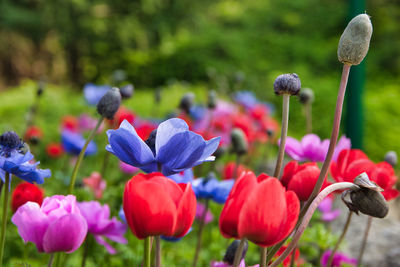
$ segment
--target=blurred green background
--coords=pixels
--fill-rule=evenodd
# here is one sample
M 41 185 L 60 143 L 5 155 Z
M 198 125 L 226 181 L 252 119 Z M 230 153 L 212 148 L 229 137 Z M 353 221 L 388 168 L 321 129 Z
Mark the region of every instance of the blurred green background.
M 336 51 L 339 38 L 349 19 L 349 1 L 309 0 L 294 1 L 284 0 L 208 0 L 200 1 L 178 0 L 143 0 L 139 1 L 107 0 L 81 0 L 55 1 L 33 0 L 3 0 L 1 4 L 0 25 L 0 90 L 11 89 L 25 79 L 43 79 L 64 89 L 80 91 L 85 82 L 110 83 L 113 71 L 117 69 L 126 70 L 127 78 L 140 90 L 149 90 L 170 84 L 174 81 L 187 81 L 189 86 L 198 86 L 217 89 L 221 95 L 239 89 L 233 86 L 235 79 L 244 75 L 245 79 L 240 89 L 252 90 L 260 99 L 277 104 L 277 119 L 279 114 L 281 98 L 273 96 L 272 84 L 278 74 L 294 72 L 300 76 L 303 87 L 314 88 L 316 99 L 313 109 L 314 119 L 314 131 L 323 138 L 328 138 L 341 71 L 341 64 L 337 60 Z M 380 160 L 388 149 L 400 151 L 400 145 L 397 138 L 400 133 L 400 112 L 396 104 L 399 98 L 400 46 L 400 7 L 397 1 L 383 0 L 366 1 L 365 10 L 371 17 L 374 29 L 370 50 L 366 59 L 366 88 L 363 98 L 365 105 L 364 148 L 373 159 Z M 304 120 L 300 104 L 292 100 L 289 134 L 298 138 L 304 134 Z M 18 109 L 19 103 L 13 102 Z

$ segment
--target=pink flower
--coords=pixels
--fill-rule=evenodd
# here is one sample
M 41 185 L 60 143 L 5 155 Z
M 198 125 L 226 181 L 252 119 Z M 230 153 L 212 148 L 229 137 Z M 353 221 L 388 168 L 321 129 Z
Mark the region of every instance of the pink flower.
M 83 179 L 83 182 L 85 186 L 91 189 L 91 190 L 94 194 L 96 199 L 101 199 L 102 197 L 102 195 L 106 187 L 106 181 L 102 179 L 101 174 L 97 172 L 92 172 L 91 176 Z
M 199 202 L 197 202 L 197 206 L 196 210 L 195 219 L 200 220 L 201 220 L 202 217 L 205 210 L 205 205 Z M 204 222 L 206 224 L 210 223 L 213 219 L 213 215 L 208 209 L 205 217 Z
M 75 196 L 71 195 L 66 196 L 58 195 L 45 198 L 41 206 L 34 202 L 28 202 L 20 207 L 13 216 L 12 221 L 17 227 L 20 235 L 25 242 L 29 241 L 35 243 L 38 251 L 48 253 L 61 252 L 72 253 L 81 246 L 86 236 L 88 227 L 85 219 L 81 214 L 77 206 Z

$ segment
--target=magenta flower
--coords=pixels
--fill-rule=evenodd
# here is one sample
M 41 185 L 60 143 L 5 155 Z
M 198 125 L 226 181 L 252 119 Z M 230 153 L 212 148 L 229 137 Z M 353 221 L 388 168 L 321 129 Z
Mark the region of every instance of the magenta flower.
M 330 266 L 335 267 L 341 267 L 343 263 L 344 264 L 347 264 L 355 266 L 357 265 L 357 259 L 353 258 L 351 258 L 342 253 L 336 252 L 333 258 L 332 265 Z M 320 262 L 323 267 L 326 267 L 328 263 L 329 258 L 331 254 L 331 250 L 328 250 L 323 253 L 323 254 Z
M 195 219 L 200 220 L 202 219 L 203 214 L 205 210 L 205 205 L 199 202 L 197 202 L 196 212 L 195 217 Z M 213 215 L 208 209 L 204 219 L 204 223 L 206 224 L 210 223 L 213 219 Z
M 94 237 L 97 243 L 104 246 L 110 254 L 115 254 L 116 250 L 104 239 L 107 238 L 115 242 L 124 244 L 128 243 L 124 236 L 127 228 L 126 224 L 119 221 L 114 217 L 110 219 L 110 210 L 108 205 L 106 203 L 103 207 L 98 201 L 90 201 L 88 202 L 81 202 L 77 204 L 79 208 L 88 225 L 88 232 L 94 235 Z
M 210 267 L 231 267 L 233 266 L 228 263 L 222 261 L 218 262 L 213 261 L 213 262 L 210 263 Z M 242 260 L 239 265 L 239 267 L 245 267 L 246 265 L 245 266 L 245 262 L 246 261 Z
M 127 174 L 133 174 L 138 172 L 141 170 L 138 168 L 133 166 L 126 163 L 122 161 L 119 162 L 119 167 L 121 171 Z
M 315 134 L 307 134 L 299 141 L 291 137 L 287 137 L 285 152 L 293 159 L 298 161 L 302 161 L 323 162 L 327 153 L 330 143 L 328 139 L 322 140 Z M 338 142 L 333 155 L 333 161 L 337 161 L 336 160 L 339 154 L 343 149 L 348 149 L 352 146 L 350 140 L 343 135 Z
M 322 201 L 318 207 L 319 210 L 321 211 L 322 215 L 321 219 L 324 221 L 330 222 L 334 220 L 339 216 L 340 216 L 341 211 L 339 209 L 333 210 L 332 209 L 333 200 L 331 197 L 327 197 Z
M 75 196 L 71 195 L 66 196 L 58 195 L 45 198 L 41 206 L 34 202 L 28 202 L 20 207 L 12 217 L 12 221 L 17 227 L 20 235 L 25 243 L 29 241 L 35 243 L 38 251 L 48 253 L 61 252 L 72 253 L 81 246 L 86 236 L 88 227 L 85 219 L 81 214 L 76 202 Z

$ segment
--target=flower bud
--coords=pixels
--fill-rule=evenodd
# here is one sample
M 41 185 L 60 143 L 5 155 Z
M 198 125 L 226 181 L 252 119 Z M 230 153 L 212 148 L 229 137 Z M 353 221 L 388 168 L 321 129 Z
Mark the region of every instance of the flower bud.
M 114 87 L 107 91 L 107 92 L 100 100 L 97 105 L 97 112 L 103 117 L 112 120 L 119 107 L 121 103 L 121 95 L 119 89 L 115 87 Z
M 279 75 L 276 79 L 274 83 L 274 88 L 275 94 L 279 95 L 286 94 L 293 95 L 297 95 L 300 91 L 301 87 L 301 83 L 299 78 L 297 74 L 293 73 L 294 74 L 285 74 Z
M 238 155 L 242 155 L 247 153 L 248 149 L 248 142 L 246 137 L 242 130 L 238 128 L 234 128 L 231 132 L 231 140 L 233 152 L 237 154 Z
M 308 88 L 303 88 L 299 94 L 299 101 L 303 104 L 313 103 L 314 101 L 314 94 L 312 89 Z
M 223 261 L 231 265 L 233 264 L 235 255 L 240 243 L 240 240 L 234 240 L 228 247 L 224 256 Z M 248 249 L 248 242 L 246 239 L 245 242 L 241 258 L 241 260 L 244 259 Z
M 369 16 L 366 14 L 360 14 L 352 19 L 349 23 L 341 36 L 339 43 L 337 52 L 338 56 L 338 60 L 344 64 L 356 65 L 360 64 L 366 55 L 368 51 L 371 37 L 373 31 L 371 22 Z
M 134 91 L 134 86 L 132 84 L 128 84 L 120 88 L 120 93 L 122 98 L 124 99 L 128 99 L 133 95 Z
M 191 92 L 187 93 L 181 98 L 181 100 L 179 106 L 179 108 L 188 114 L 189 114 L 190 110 L 192 107 L 194 103 L 194 101 L 195 95 Z
M 217 105 L 217 95 L 215 91 L 214 90 L 210 90 L 212 91 L 209 91 L 208 96 L 208 100 L 207 105 L 209 109 L 215 109 Z
M 387 152 L 384 158 L 384 161 L 388 163 L 393 167 L 395 167 L 397 164 L 397 153 L 394 151 L 391 151 Z
M 38 83 L 38 87 L 36 93 L 39 98 L 41 95 L 42 95 L 45 88 L 45 82 L 43 81 L 39 81 Z
M 381 193 L 367 188 L 362 188 L 359 190 L 351 191 L 350 196 L 353 207 L 357 208 L 360 212 L 370 216 L 380 218 L 384 218 L 388 214 L 389 208 L 387 203 L 385 199 Z

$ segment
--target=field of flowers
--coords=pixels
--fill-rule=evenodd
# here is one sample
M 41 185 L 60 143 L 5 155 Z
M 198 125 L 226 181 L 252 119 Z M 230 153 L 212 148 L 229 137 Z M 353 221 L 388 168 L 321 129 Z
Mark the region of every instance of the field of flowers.
M 393 168 L 397 163 L 396 153 L 388 152 L 383 162 L 373 162 L 364 151 L 351 148 L 351 140 L 339 135 L 340 122 L 348 75 L 352 65 L 358 65 L 367 55 L 372 28 L 368 15 L 362 14 L 352 20 L 342 35 L 337 55 L 343 67 L 333 121 L 331 139 L 322 139 L 313 133 L 312 110 L 314 94 L 312 90 L 301 87 L 301 77 L 294 73 L 279 75 L 271 87 L 283 104 L 278 106 L 258 100 L 251 91 L 237 91 L 230 95 L 178 82 L 152 93 L 137 90 L 125 80 L 116 80 L 114 86 L 86 84 L 81 93 L 46 84 L 27 81 L 17 88 L 2 94 L 0 150 L 1 199 L 2 213 L 0 239 L 0 266 L 174 266 L 360 266 L 371 221 L 388 215 L 388 202 L 399 196 L 396 186 L 397 178 Z M 340 246 L 354 212 L 369 218 L 358 259 L 341 252 Z M 305 119 L 304 130 L 307 134 L 299 140 L 286 134 L 290 125 L 289 102 L 296 98 L 300 101 Z M 330 224 L 339 216 L 348 216 L 342 233 L 333 233 Z M 332 207 L 335 200 L 350 210 L 344 214 Z M 277 109 L 282 109 L 282 119 L 275 115 Z

